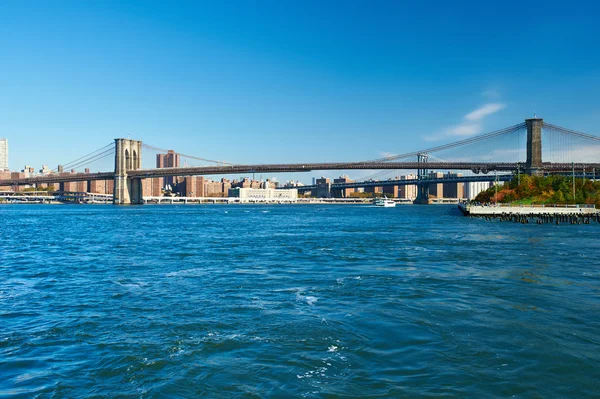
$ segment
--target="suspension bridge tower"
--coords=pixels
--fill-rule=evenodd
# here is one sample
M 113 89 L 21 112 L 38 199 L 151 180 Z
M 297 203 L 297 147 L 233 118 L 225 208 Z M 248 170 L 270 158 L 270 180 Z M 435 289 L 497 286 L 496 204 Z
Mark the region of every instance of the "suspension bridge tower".
M 134 140 L 120 138 L 115 140 L 115 166 L 114 189 L 113 203 L 116 205 L 135 204 L 143 204 L 142 193 L 142 186 L 141 179 L 137 178 L 136 179 L 128 178 L 128 172 L 132 170 L 136 170 L 141 168 L 142 142 Z
M 535 117 L 534 118 L 526 119 L 527 137 L 527 147 L 526 172 L 531 175 L 539 175 L 543 173 L 542 152 L 542 135 L 543 119 Z
M 413 202 L 415 204 L 429 204 L 429 186 L 426 182 L 428 171 L 425 165 L 427 164 L 428 160 L 428 153 L 418 153 L 417 155 L 418 163 L 421 165 L 418 170 L 417 196 Z

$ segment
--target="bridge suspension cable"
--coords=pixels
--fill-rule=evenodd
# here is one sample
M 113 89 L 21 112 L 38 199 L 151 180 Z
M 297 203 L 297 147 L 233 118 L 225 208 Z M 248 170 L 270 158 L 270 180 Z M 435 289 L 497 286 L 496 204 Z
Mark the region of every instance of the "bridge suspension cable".
M 439 152 L 450 149 L 475 143 L 485 140 L 512 133 L 526 129 L 526 123 L 522 123 L 506 128 L 481 135 L 458 141 L 418 151 L 397 155 L 376 159 L 367 162 L 384 162 L 413 157 L 417 156 L 420 153 L 426 153 Z
M 379 179 L 383 177 L 387 177 L 390 176 L 390 172 L 393 172 L 394 176 L 399 174 L 397 170 L 389 171 L 391 170 L 380 170 L 375 173 L 360 178 L 364 181 L 373 180 Z
M 570 134 L 576 136 L 587 139 L 600 142 L 600 137 L 565 128 L 545 122 L 543 122 L 543 128 L 558 131 L 564 133 Z
M 182 157 L 197 160 L 224 165 L 234 165 L 234 164 L 221 161 L 207 159 L 205 158 L 197 157 L 180 153 L 181 152 L 174 152 L 177 154 Z M 167 153 L 169 150 L 164 149 L 153 146 L 144 143 L 141 145 L 145 148 L 155 151 Z
M 105 154 L 114 153 L 114 142 L 113 142 L 92 152 L 74 160 L 68 163 L 61 165 L 64 169 L 75 169 L 75 168 L 95 161 L 104 158 Z M 58 167 L 51 170 L 57 173 Z M 96 157 L 100 157 L 101 156 L 103 157 L 96 159 Z
M 576 161 L 596 162 L 600 156 L 600 137 L 587 134 L 547 123 L 543 123 L 543 133 L 544 137 L 543 144 L 543 153 L 545 160 L 557 163 L 568 163 Z
M 113 157 L 114 155 L 114 149 L 109 149 L 92 157 L 87 159 L 82 160 L 82 161 L 76 164 L 69 166 L 70 169 L 76 169 L 90 164 L 106 158 L 109 157 Z

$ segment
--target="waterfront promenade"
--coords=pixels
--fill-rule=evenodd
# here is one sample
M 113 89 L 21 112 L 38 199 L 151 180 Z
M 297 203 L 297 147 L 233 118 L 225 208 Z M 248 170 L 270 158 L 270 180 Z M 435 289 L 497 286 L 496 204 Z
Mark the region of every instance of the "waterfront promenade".
M 559 215 L 580 214 L 594 215 L 600 213 L 593 204 L 582 204 L 544 205 L 540 204 L 536 205 L 523 205 L 501 204 L 478 205 L 474 205 L 461 202 L 458 206 L 461 211 L 466 215 L 475 216 L 491 216 L 495 215 L 499 216 L 503 214 L 528 215 Z
M 487 220 L 496 219 L 503 221 L 515 222 L 525 224 L 531 223 L 540 224 L 545 224 L 549 223 L 556 224 L 590 224 L 594 222 L 600 223 L 600 214 L 593 204 L 555 205 L 520 205 L 516 206 L 509 204 L 475 205 L 461 202 L 458 206 L 459 210 L 466 216 L 472 217 L 483 218 Z
M 161 205 L 172 204 L 267 204 L 372 204 L 375 197 L 325 198 L 304 197 L 292 198 L 250 198 L 228 197 L 197 197 L 175 196 L 144 196 L 142 204 L 157 204 Z M 112 195 L 81 192 L 73 193 L 46 193 L 41 194 L 13 193 L 6 193 L 0 194 L 0 204 L 56 204 L 65 203 L 98 204 L 112 203 Z M 439 198 L 430 200 L 429 204 L 456 204 L 460 200 L 456 198 Z M 408 205 L 413 204 L 413 199 L 389 198 L 398 204 Z

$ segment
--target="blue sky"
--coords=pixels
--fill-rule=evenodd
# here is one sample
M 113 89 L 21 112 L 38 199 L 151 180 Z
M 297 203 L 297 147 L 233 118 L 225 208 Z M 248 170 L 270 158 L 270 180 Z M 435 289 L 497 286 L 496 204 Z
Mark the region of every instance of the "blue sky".
M 535 112 L 552 123 L 600 135 L 600 26 L 596 20 L 600 7 L 593 2 L 520 2 L 286 1 L 39 1 L 5 0 L 0 3 L 0 137 L 9 138 L 11 169 L 67 162 L 127 135 L 152 145 L 202 157 L 238 163 L 362 160 L 415 150 L 520 123 Z M 110 162 L 91 169 L 110 169 Z

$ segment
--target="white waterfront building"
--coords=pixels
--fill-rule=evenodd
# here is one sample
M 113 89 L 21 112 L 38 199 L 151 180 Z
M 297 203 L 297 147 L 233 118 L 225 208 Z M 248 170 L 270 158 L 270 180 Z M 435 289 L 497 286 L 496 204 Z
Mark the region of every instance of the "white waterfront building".
M 4 138 L 0 138 L 0 171 L 7 171 L 9 170 L 8 163 L 8 140 Z
M 464 197 L 469 200 L 473 200 L 479 193 L 486 190 L 492 186 L 492 181 L 487 181 L 485 182 L 465 182 L 464 191 Z
M 238 198 L 243 202 L 293 202 L 297 201 L 298 194 L 298 190 L 294 188 L 290 189 L 256 188 L 232 188 L 234 189 L 229 189 L 228 196 L 234 198 Z

